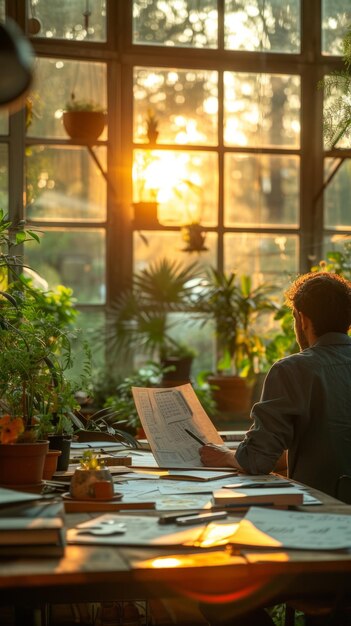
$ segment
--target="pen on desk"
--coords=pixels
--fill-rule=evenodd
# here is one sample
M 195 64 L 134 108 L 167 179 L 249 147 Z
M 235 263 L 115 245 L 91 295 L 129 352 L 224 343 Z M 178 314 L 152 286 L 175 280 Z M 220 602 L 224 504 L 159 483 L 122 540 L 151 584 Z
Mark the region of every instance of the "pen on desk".
M 196 435 L 192 432 L 186 428 L 184 428 L 185 432 L 195 440 L 202 446 L 204 446 L 207 444 L 202 440 Z

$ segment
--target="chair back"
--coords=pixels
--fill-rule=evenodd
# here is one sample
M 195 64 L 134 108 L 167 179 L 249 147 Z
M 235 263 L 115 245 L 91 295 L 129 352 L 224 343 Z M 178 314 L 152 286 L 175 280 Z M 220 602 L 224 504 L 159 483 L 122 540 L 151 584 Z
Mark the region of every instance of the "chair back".
M 343 475 L 338 478 L 336 488 L 336 492 L 335 497 L 340 500 L 348 504 L 351 504 L 351 476 L 347 475 Z

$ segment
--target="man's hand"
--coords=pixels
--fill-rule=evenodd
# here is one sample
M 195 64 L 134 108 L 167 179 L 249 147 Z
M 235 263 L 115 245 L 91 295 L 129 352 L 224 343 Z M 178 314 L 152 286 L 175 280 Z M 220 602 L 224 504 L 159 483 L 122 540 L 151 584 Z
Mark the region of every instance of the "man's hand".
M 236 468 L 240 470 L 242 469 L 239 464 L 236 460 L 235 456 L 235 452 L 223 445 L 211 444 L 207 444 L 199 449 L 200 457 L 203 465 L 210 467 L 232 467 Z

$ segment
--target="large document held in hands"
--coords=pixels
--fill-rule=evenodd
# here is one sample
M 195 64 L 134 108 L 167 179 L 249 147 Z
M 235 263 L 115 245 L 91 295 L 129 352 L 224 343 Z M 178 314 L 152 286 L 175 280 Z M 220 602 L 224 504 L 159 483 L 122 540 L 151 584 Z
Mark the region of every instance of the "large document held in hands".
M 191 385 L 187 384 L 170 388 L 146 388 L 132 387 L 133 397 L 140 419 L 156 461 L 160 467 L 202 467 L 199 452 L 200 443 L 193 436 L 205 443 L 223 444 L 223 441 L 210 419 L 201 405 Z

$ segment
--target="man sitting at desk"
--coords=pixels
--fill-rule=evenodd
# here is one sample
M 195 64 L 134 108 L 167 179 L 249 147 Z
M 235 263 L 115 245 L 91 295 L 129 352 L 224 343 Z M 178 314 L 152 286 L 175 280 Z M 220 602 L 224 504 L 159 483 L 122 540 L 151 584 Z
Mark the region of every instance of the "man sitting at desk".
M 254 422 L 235 453 L 224 446 L 209 444 L 199 449 L 202 463 L 207 466 L 231 466 L 250 474 L 266 474 L 273 471 L 283 452 L 288 450 L 288 477 L 335 496 L 337 478 L 343 474 L 351 474 L 351 338 L 347 335 L 351 324 L 351 283 L 338 275 L 326 272 L 317 274 L 311 273 L 299 277 L 285 294 L 287 303 L 293 310 L 295 332 L 301 351 L 276 362 L 267 374 L 260 401 L 252 406 L 251 415 Z

